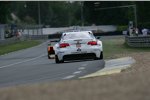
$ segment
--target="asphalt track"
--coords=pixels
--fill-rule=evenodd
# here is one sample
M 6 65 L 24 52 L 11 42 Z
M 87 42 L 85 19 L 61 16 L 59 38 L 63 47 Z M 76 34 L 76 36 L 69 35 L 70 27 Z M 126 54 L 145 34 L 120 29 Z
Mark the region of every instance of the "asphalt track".
M 47 56 L 47 42 L 46 42 L 42 44 L 28 49 L 22 50 L 4 55 L 0 56 L 0 87 L 15 86 L 15 85 L 28 84 L 38 83 L 45 82 L 50 82 L 66 80 L 71 79 L 78 79 L 78 78 L 83 76 L 97 71 L 98 70 L 102 69 L 104 66 L 104 60 L 83 60 L 66 62 L 61 64 L 56 64 L 54 60 L 55 59 L 48 59 Z

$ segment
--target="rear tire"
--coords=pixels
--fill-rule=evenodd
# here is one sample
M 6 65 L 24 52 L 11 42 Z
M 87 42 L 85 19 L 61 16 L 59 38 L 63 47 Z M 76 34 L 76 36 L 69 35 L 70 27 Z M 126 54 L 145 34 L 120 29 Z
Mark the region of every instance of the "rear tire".
M 55 63 L 60 63 L 60 62 L 57 55 L 55 55 Z
M 103 59 L 103 52 L 101 52 L 100 59 Z
M 61 60 L 59 60 L 57 55 L 55 55 L 55 63 L 59 64 L 57 63 L 63 63 L 65 61 L 63 60 L 59 61 Z
M 48 59 L 51 59 L 50 55 L 48 55 Z
M 100 57 L 96 57 L 95 60 L 99 60 L 103 59 L 103 52 L 101 52 Z

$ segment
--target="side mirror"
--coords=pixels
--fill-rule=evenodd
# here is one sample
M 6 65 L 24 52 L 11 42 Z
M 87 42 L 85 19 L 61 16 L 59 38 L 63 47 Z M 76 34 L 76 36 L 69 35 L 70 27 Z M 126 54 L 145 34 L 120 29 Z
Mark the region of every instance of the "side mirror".
M 98 36 L 97 35 L 96 39 L 100 39 L 102 37 Z

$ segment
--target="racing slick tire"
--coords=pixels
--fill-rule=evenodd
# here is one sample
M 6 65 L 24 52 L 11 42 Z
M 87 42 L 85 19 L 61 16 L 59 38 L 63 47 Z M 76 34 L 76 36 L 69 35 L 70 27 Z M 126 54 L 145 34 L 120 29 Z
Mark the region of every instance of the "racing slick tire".
M 57 55 L 55 55 L 55 63 L 59 64 L 57 63 L 63 63 L 65 61 L 63 60 L 59 61 L 61 60 L 59 60 Z
M 103 59 L 103 52 L 101 52 L 100 59 Z
M 48 55 L 48 59 L 51 59 L 50 55 Z
M 101 52 L 100 57 L 96 57 L 95 60 L 99 60 L 103 59 L 103 52 Z

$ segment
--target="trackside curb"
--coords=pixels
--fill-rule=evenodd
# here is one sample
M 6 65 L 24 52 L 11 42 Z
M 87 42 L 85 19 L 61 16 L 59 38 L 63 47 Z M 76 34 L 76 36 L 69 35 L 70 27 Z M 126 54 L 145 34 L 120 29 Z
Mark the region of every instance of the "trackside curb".
M 105 61 L 106 63 L 104 69 L 102 69 L 94 73 L 80 77 L 79 78 L 79 79 L 88 78 L 100 76 L 105 75 L 116 74 L 122 72 L 123 70 L 128 68 L 132 66 L 130 65 L 136 62 L 135 61 L 132 57 L 125 57 L 123 58 L 122 58 L 110 60 Z M 121 63 L 122 62 L 124 63 Z

